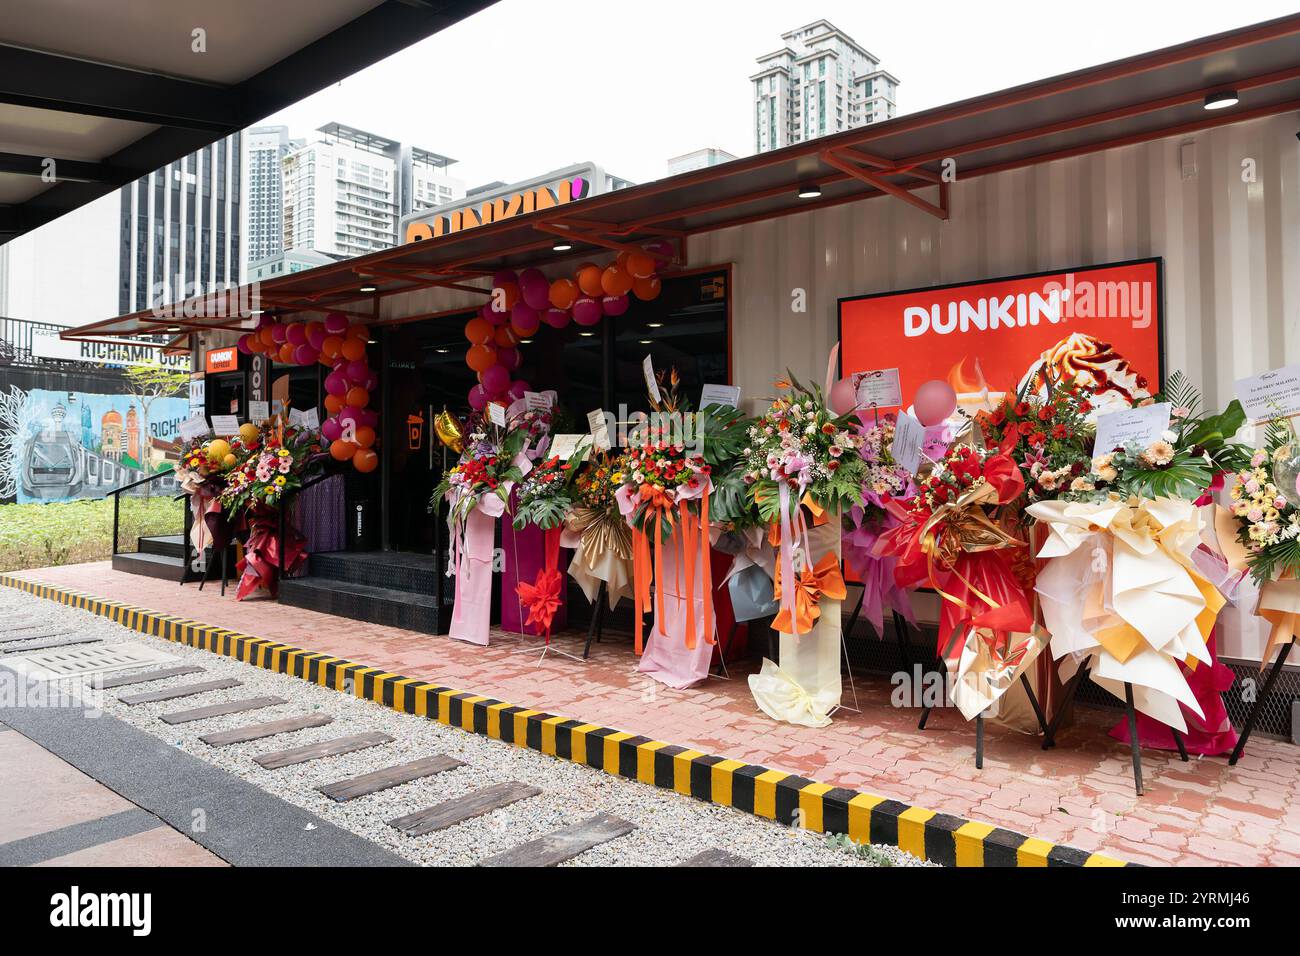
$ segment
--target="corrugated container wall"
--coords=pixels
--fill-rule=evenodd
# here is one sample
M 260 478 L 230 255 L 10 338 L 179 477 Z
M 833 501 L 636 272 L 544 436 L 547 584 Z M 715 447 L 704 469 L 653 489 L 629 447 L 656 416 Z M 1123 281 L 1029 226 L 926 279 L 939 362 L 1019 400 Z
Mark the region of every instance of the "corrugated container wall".
M 692 236 L 688 247 L 690 266 L 734 263 L 732 358 L 735 382 L 742 385 L 751 411 L 759 411 L 758 398 L 771 394 L 771 381 L 786 369 L 820 382 L 835 335 L 838 297 L 1157 256 L 1164 257 L 1166 369 L 1180 369 L 1202 388 L 1207 406 L 1218 407 L 1233 398 L 1233 379 L 1300 359 L 1300 113 L 1291 113 L 963 180 L 959 163 L 946 223 L 888 196 Z M 1255 620 L 1229 608 L 1222 619 L 1220 653 L 1257 660 L 1264 642 Z M 482 298 L 435 290 L 385 300 L 384 316 L 482 304 Z M 797 290 L 803 290 L 806 311 L 793 311 Z

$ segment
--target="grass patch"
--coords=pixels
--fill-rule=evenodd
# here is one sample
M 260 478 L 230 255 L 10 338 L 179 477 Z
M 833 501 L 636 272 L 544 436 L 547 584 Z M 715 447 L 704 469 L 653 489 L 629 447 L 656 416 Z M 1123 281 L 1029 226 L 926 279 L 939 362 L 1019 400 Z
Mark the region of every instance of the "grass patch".
M 0 572 L 110 559 L 112 553 L 113 503 L 110 498 L 41 504 L 0 504 Z M 121 550 L 136 551 L 136 537 L 147 535 L 178 534 L 183 533 L 185 500 L 175 501 L 169 496 L 122 497 L 118 539 Z

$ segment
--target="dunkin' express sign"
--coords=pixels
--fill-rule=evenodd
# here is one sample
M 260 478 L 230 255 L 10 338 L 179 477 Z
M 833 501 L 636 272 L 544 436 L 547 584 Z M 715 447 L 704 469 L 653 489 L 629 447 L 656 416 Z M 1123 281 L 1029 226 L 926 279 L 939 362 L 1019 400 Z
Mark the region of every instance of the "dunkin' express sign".
M 910 404 L 918 386 L 929 379 L 944 379 L 952 384 L 963 407 L 975 409 L 1017 388 L 1047 362 L 1055 378 L 1072 374 L 1129 401 L 1158 391 L 1162 375 L 1162 316 L 1161 259 L 1151 259 L 1055 272 L 845 298 L 838 301 L 842 375 L 897 367 L 903 403 Z

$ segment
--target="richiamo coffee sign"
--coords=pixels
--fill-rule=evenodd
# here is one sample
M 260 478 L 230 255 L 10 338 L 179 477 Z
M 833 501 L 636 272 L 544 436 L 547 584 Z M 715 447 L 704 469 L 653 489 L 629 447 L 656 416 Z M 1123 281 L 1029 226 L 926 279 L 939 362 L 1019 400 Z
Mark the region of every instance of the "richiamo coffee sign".
M 445 211 L 442 207 L 420 219 L 406 223 L 404 242 L 410 242 L 438 237 L 540 210 L 557 207 L 587 197 L 591 192 L 591 179 L 581 176 L 573 176 L 533 188 L 524 189 Z
M 32 335 L 31 353 L 33 357 L 107 365 L 122 366 L 159 364 L 166 368 L 187 372 L 190 367 L 189 355 L 163 353 L 158 344 L 128 339 L 113 342 L 64 340 L 56 333 L 38 333 Z

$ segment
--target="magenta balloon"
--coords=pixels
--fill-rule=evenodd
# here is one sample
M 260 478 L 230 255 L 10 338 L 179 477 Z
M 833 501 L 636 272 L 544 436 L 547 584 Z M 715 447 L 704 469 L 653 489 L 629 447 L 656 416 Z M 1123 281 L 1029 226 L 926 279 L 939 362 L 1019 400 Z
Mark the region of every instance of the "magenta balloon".
M 521 275 L 519 283 L 522 300 L 535 310 L 546 310 L 550 305 L 549 296 L 550 284 L 539 270 L 529 269 Z
M 530 335 L 536 332 L 540 324 L 540 317 L 537 309 L 521 300 L 514 304 L 511 314 L 511 324 L 517 333 L 524 335 Z
M 567 309 L 549 308 L 542 315 L 542 320 L 548 325 L 554 328 L 562 328 L 569 324 L 571 318 L 571 314 Z
M 480 385 L 491 395 L 499 395 L 507 389 L 510 383 L 509 371 L 503 365 L 498 363 L 489 367 L 482 372 Z
M 342 434 L 342 427 L 335 418 L 331 417 L 325 420 L 321 425 L 320 430 L 321 436 L 327 441 L 331 442 L 339 439 Z
M 626 294 L 614 296 L 606 296 L 601 299 L 601 307 L 604 314 L 611 317 L 623 315 L 628 309 L 630 302 L 629 298 Z
M 529 384 L 522 380 L 517 380 L 509 384 L 508 393 L 512 400 L 519 400 L 523 398 L 525 393 L 530 390 Z
M 516 370 L 522 363 L 522 357 L 517 349 L 512 347 L 500 347 L 497 351 L 497 363 L 508 371 Z
M 518 282 L 522 292 L 523 286 L 535 284 L 539 282 L 547 282 L 545 275 L 538 268 L 528 268 L 519 273 Z
M 378 426 L 379 418 L 378 413 L 368 408 L 362 408 L 357 410 L 357 414 L 355 419 L 359 425 L 374 427 Z
M 923 383 L 917 390 L 913 403 L 915 415 L 922 425 L 928 426 L 940 424 L 955 412 L 957 404 L 956 394 L 952 386 L 946 381 L 935 379 Z
M 509 312 L 505 311 L 499 312 L 493 310 L 493 302 L 489 301 L 483 305 L 479 311 L 479 315 L 494 326 L 499 326 L 505 323 L 509 317 Z
M 349 323 L 347 317 L 341 313 L 331 312 L 326 315 L 324 322 L 324 326 L 328 334 L 340 334 L 346 331 Z
M 307 344 L 300 344 L 295 347 L 293 354 L 294 362 L 300 365 L 311 365 L 316 363 L 319 358 L 319 352 Z
M 308 345 L 319 351 L 324 341 L 328 334 L 322 325 L 316 325 L 308 327 L 306 334 L 306 340 Z
M 355 426 L 359 426 L 360 409 L 349 405 L 343 408 L 336 416 L 341 424 L 351 421 Z
M 340 373 L 336 371 L 326 376 L 324 383 L 325 388 L 328 393 L 338 396 L 346 394 L 348 387 L 345 377 Z
M 670 263 L 675 250 L 671 241 L 663 239 L 657 239 L 642 245 L 643 250 L 654 258 L 656 262 L 656 270 L 661 271 Z
M 259 330 L 275 321 L 273 317 L 268 313 L 264 313 L 260 315 L 259 314 L 255 328 Z
M 292 323 L 286 326 L 286 341 L 296 346 L 306 344 L 307 340 L 306 333 L 306 326 L 302 323 Z
M 576 300 L 572 310 L 574 323 L 585 326 L 592 326 L 599 322 L 603 314 L 600 302 L 593 298 L 584 296 Z
M 369 392 L 373 393 L 378 388 L 379 382 L 377 376 L 373 372 L 368 375 L 364 383 L 362 383 L 364 388 Z
M 345 370 L 345 374 L 348 380 L 354 384 L 362 384 L 370 378 L 371 371 L 365 359 L 350 361 Z
M 282 323 L 278 323 L 272 326 L 272 339 L 277 344 L 284 344 L 287 340 L 287 326 Z
M 518 281 L 518 277 L 513 270 L 503 269 L 494 273 L 493 280 L 493 287 L 498 288 L 503 286 L 507 283 Z
M 477 411 L 482 410 L 487 404 L 489 400 L 489 396 L 481 384 L 473 386 L 468 394 L 468 401 L 471 408 Z
M 244 354 L 251 354 L 252 351 L 249 345 L 250 334 L 242 334 L 237 341 L 237 347 L 238 351 Z

